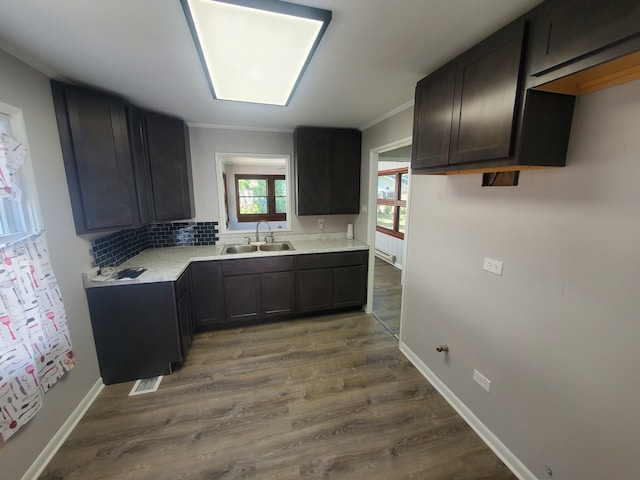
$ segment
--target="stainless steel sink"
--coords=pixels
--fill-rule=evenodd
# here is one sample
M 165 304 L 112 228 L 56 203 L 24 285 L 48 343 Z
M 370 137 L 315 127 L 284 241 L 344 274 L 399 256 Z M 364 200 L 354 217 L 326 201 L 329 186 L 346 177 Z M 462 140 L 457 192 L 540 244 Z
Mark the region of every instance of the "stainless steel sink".
M 293 246 L 288 242 L 276 242 L 278 243 L 273 243 L 261 245 L 259 248 L 262 251 L 281 251 L 294 250 Z
M 292 244 L 287 241 L 279 242 L 264 244 L 259 246 L 253 245 L 241 244 L 227 245 L 223 247 L 222 254 L 236 254 L 260 252 L 290 251 L 295 250 Z
M 258 249 L 258 247 L 254 245 L 229 245 L 225 246 L 222 253 L 225 254 L 230 254 L 247 253 L 256 252 Z

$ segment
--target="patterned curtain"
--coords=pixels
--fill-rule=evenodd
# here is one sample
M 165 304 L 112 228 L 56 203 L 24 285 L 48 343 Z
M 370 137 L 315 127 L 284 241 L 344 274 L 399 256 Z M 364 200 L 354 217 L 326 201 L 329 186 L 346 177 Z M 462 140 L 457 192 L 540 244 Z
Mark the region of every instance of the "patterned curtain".
M 39 233 L 0 249 L 0 433 L 5 441 L 33 417 L 42 405 L 44 393 L 54 385 L 60 377 L 74 366 L 74 356 L 69 335 L 65 310 L 56 279 L 50 264 L 43 232 Z

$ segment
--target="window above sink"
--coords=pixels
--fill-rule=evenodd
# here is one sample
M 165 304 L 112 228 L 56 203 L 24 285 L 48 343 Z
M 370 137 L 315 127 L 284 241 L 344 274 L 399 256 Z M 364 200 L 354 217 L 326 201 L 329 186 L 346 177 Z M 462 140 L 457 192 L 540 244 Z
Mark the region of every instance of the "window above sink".
M 257 221 L 268 220 L 274 232 L 291 231 L 291 193 L 290 155 L 272 155 L 216 153 L 216 176 L 218 191 L 220 222 L 220 233 L 244 233 L 255 232 Z

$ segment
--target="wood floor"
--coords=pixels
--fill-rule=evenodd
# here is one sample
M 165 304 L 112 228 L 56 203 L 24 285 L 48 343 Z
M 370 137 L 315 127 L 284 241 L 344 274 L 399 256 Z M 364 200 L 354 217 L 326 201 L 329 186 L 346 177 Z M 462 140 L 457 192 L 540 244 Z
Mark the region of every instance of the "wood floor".
M 197 335 L 184 365 L 172 375 L 164 378 L 157 392 L 128 398 L 133 383 L 106 386 L 46 469 L 40 479 L 263 479 L 267 480 L 308 479 L 425 479 L 432 480 L 475 479 L 516 479 L 398 350 L 398 342 L 372 315 L 354 312 Z
M 375 314 L 394 334 L 399 335 L 400 329 L 401 307 L 402 292 L 401 277 L 402 271 L 396 267 L 376 257 L 375 259 L 374 276 L 373 305 L 372 309 Z

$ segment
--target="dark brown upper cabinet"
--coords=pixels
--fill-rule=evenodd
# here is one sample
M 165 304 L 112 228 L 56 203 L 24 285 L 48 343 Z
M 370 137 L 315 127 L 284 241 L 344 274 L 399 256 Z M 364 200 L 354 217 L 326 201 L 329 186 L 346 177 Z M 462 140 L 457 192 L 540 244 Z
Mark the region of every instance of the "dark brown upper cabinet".
M 569 63 L 640 35 L 640 3 L 636 0 L 557 0 L 545 2 L 540 8 L 536 25 L 532 58 L 531 74 L 540 75 L 552 69 L 558 68 Z
M 194 218 L 194 205 L 188 129 L 182 120 L 162 114 L 147 112 L 144 115 L 144 131 L 146 135 L 148 158 L 151 175 L 154 207 L 154 216 L 156 221 L 170 221 Z
M 414 109 L 414 140 L 412 144 L 412 168 L 421 168 L 448 164 L 455 84 L 456 64 L 450 63 L 421 80 L 416 87 Z
M 466 52 L 458 59 L 453 109 L 454 119 L 452 126 L 449 163 L 459 163 L 509 157 L 512 153 L 513 137 L 522 63 L 525 26 L 525 21 L 519 21 L 508 26 Z
M 413 139 L 412 172 L 418 174 L 448 174 L 519 170 L 549 166 L 564 166 L 574 103 L 573 97 L 554 93 L 525 90 L 525 68 L 528 49 L 527 38 L 528 17 L 523 16 L 492 35 L 420 81 L 416 87 Z
M 184 123 L 179 119 L 149 112 L 142 112 L 119 97 L 93 90 L 51 81 L 52 91 L 76 232 L 82 234 L 134 228 L 155 221 L 181 220 L 193 217 L 193 208 L 188 135 Z
M 78 234 L 133 227 L 141 224 L 137 206 L 135 182 L 127 125 L 125 102 L 119 98 L 86 89 L 64 85 L 52 80 L 52 89 L 55 108 L 76 230 Z
M 529 86 L 541 90 L 576 95 L 582 95 L 640 78 L 640 3 L 636 0 L 611 0 L 606 2 L 593 0 L 548 0 L 535 9 L 536 19 L 532 34 L 533 42 Z
M 296 215 L 355 214 L 359 213 L 360 193 L 361 131 L 354 129 L 302 127 L 296 129 L 294 135 L 296 194 Z
M 141 224 L 147 224 L 154 220 L 154 204 L 148 153 L 147 154 L 146 138 L 143 125 L 143 117 L 141 112 L 133 105 L 127 105 L 127 116 L 129 140 L 133 165 L 134 175 L 136 182 L 136 193 L 139 217 Z

